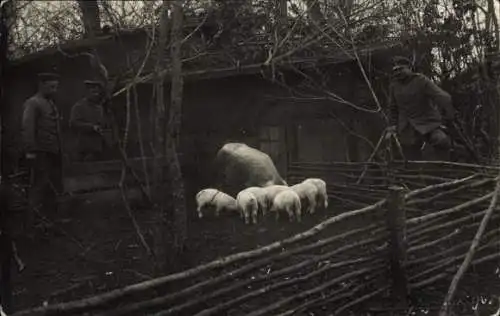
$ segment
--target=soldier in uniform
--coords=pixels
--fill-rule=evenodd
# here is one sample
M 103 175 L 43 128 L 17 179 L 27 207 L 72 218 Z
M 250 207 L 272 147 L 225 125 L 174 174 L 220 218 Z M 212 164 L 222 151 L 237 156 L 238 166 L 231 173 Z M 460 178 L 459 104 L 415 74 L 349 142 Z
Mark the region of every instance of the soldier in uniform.
M 393 70 L 394 78 L 390 86 L 390 99 L 389 103 L 390 121 L 389 133 L 397 133 L 402 146 L 405 157 L 410 160 L 417 160 L 421 158 L 421 148 L 424 141 L 430 144 L 434 149 L 437 159 L 445 161 L 450 159 L 451 142 L 449 136 L 442 130 L 443 120 L 436 105 L 443 109 L 445 113 L 445 119 L 449 121 L 453 120 L 455 114 L 450 95 L 439 87 L 423 74 L 412 71 L 410 61 L 404 57 L 396 56 L 393 61 Z
M 77 136 L 77 159 L 85 161 L 94 160 L 101 158 L 104 142 L 102 134 L 102 128 L 104 124 L 104 111 L 102 106 L 103 94 L 103 86 L 101 82 L 88 80 L 84 82 L 86 89 L 86 96 L 77 102 L 73 107 L 71 112 L 70 125 Z
M 60 131 L 60 119 L 59 112 L 54 102 L 54 99 L 58 89 L 59 79 L 58 75 L 51 73 L 42 73 L 38 75 L 38 91 L 24 103 L 24 110 L 22 120 L 22 136 L 27 164 L 30 170 L 30 179 L 29 200 L 31 208 L 29 214 L 28 225 L 32 224 L 33 218 L 33 210 L 38 210 L 43 214 L 55 214 L 57 210 L 57 194 L 62 190 L 62 163 Z

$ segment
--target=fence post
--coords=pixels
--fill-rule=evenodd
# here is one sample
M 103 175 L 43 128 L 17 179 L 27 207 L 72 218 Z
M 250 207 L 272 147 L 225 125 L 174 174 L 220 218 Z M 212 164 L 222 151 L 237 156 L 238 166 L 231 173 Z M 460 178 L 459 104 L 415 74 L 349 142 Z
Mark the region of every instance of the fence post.
M 405 267 L 407 246 L 406 237 L 406 215 L 404 195 L 404 188 L 397 186 L 389 186 L 388 207 L 386 221 L 389 234 L 388 247 L 388 256 L 390 267 L 392 285 L 391 289 L 392 297 L 398 301 L 403 307 L 407 307 L 408 291 L 407 277 Z

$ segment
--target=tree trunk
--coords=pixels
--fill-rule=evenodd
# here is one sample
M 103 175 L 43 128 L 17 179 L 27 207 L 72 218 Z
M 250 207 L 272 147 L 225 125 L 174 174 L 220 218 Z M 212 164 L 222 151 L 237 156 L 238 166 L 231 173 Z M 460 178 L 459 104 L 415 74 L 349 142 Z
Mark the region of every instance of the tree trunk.
M 156 81 L 154 86 L 156 95 L 156 104 L 154 120 L 155 129 L 154 152 L 155 153 L 154 166 L 155 173 L 154 180 L 153 200 L 154 204 L 153 236 L 154 242 L 155 271 L 157 275 L 164 274 L 167 270 L 167 258 L 168 254 L 167 247 L 169 239 L 168 233 L 169 229 L 166 213 L 168 198 L 166 193 L 167 189 L 165 186 L 163 165 L 159 161 L 164 158 L 165 148 L 166 121 L 164 96 L 165 92 L 164 77 L 160 74 L 166 68 L 164 54 L 167 42 L 168 34 L 168 20 L 169 0 L 163 0 L 161 11 L 159 36 L 157 46 L 157 58 L 155 67 Z
M 4 163 L 5 161 L 5 154 L 6 152 L 3 139 L 4 125 L 5 91 L 4 82 L 5 84 L 6 69 L 7 61 L 9 29 L 7 23 L 7 11 L 10 4 L 8 1 L 7 4 L 2 5 L 0 12 L 0 79 L 0 123 L 0 174 L 4 175 L 5 167 Z
M 498 159 L 499 151 L 499 147 L 497 142 L 500 142 L 500 118 L 499 103 L 500 89 L 498 88 L 499 82 L 498 76 L 494 75 L 491 79 L 492 85 L 496 88 L 491 91 L 491 95 L 492 104 L 490 104 L 491 111 L 490 120 L 490 136 L 492 140 L 497 140 L 491 151 L 493 155 L 494 159 Z M 498 63 L 498 54 L 500 47 L 500 38 L 499 25 L 495 11 L 494 0 L 487 0 L 488 10 L 486 17 L 486 30 L 492 33 L 494 40 L 487 49 L 487 54 L 494 57 L 495 63 Z
M 6 123 L 8 123 L 7 116 L 7 109 L 5 105 L 7 76 L 8 58 L 8 48 L 10 28 L 15 18 L 14 5 L 13 6 L 14 1 L 9 1 L 2 4 L 0 11 L 0 174 L 4 175 L 12 171 L 11 161 L 9 155 L 7 138 L 5 137 L 6 129 Z
M 178 254 L 172 258 L 177 262 L 184 247 L 187 233 L 187 219 L 185 199 L 185 193 L 182 172 L 179 159 L 177 152 L 177 148 L 179 144 L 179 138 L 181 127 L 181 120 L 183 93 L 183 86 L 181 46 L 183 37 L 182 26 L 183 20 L 182 0 L 174 0 L 172 3 L 172 25 L 171 40 L 172 42 L 171 55 L 172 68 L 171 73 L 171 103 L 169 109 L 169 119 L 166 132 L 166 154 L 168 165 L 168 173 L 169 187 L 171 191 L 171 198 L 174 214 L 173 228 L 174 234 L 174 253 Z
M 3 4 L 0 10 L 0 99 L 0 118 L 1 122 L 0 133 L 0 142 L 1 146 L 0 153 L 0 174 L 4 176 L 10 171 L 7 164 L 8 163 L 6 145 L 4 134 L 5 132 L 5 124 L 7 121 L 5 115 L 6 108 L 5 95 L 6 91 L 5 84 L 7 81 L 6 74 L 6 68 L 8 61 L 8 45 L 9 31 L 14 12 L 13 11 L 13 0 Z M 4 312 L 11 313 L 12 294 L 11 275 L 11 264 L 12 260 L 10 255 L 4 256 L 0 256 L 0 288 L 1 304 Z M 10 251 L 5 243 L 10 241 L 9 235 L 1 231 L 3 229 L 9 230 L 8 221 L 5 221 L 0 229 L 0 253 Z M 8 214 L 6 196 L 2 193 L 0 197 L 1 203 L 1 208 L 0 212 L 5 212 L 6 218 Z M 5 220 L 5 218 L 0 218 L 0 222 Z
M 287 0 L 276 0 L 276 11 L 278 18 L 280 28 L 278 29 L 287 28 L 287 14 L 288 16 L 287 9 Z
M 82 16 L 82 19 L 84 26 L 85 37 L 91 37 L 99 34 L 101 29 L 100 12 L 98 2 L 97 0 L 78 0 L 78 4 L 80 8 Z
M 496 51 L 498 51 L 500 47 L 500 43 L 499 24 L 495 11 L 495 5 L 493 0 L 488 0 L 487 3 L 488 6 L 486 18 L 486 29 L 487 31 L 492 33 L 495 40 L 493 44 L 492 42 L 492 49 Z

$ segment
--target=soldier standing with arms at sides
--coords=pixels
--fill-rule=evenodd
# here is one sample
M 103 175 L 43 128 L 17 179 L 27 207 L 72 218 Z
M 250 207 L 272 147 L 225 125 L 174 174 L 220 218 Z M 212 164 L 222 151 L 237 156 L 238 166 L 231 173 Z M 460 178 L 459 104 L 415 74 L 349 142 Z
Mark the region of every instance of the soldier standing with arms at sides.
M 70 126 L 76 133 L 78 141 L 77 148 L 78 160 L 89 161 L 101 158 L 104 142 L 102 134 L 102 128 L 104 124 L 104 110 L 102 104 L 104 94 L 103 93 L 104 86 L 101 82 L 86 80 L 84 83 L 86 87 L 86 96 L 74 105 L 71 112 Z
M 59 76 L 52 73 L 42 73 L 38 75 L 38 91 L 24 103 L 24 110 L 22 120 L 22 136 L 27 164 L 30 169 L 30 181 L 29 198 L 30 206 L 28 224 L 28 229 L 32 229 L 31 225 L 34 223 L 34 210 L 38 210 L 42 215 L 53 214 L 57 214 L 58 203 L 57 202 L 57 194 L 62 190 L 62 154 L 60 128 L 60 117 L 59 112 L 54 102 L 58 88 L 59 80 Z
M 410 60 L 397 55 L 393 60 L 393 72 L 394 78 L 390 86 L 390 99 L 389 103 L 390 121 L 389 133 L 397 133 L 406 159 L 411 160 L 421 160 L 421 148 L 424 141 L 429 143 L 434 149 L 437 160 L 446 161 L 450 159 L 451 142 L 449 137 L 442 129 L 443 121 L 440 113 L 436 105 L 445 110 L 445 120 L 450 121 L 454 119 L 455 113 L 450 95 L 434 83 L 425 75 L 412 71 Z

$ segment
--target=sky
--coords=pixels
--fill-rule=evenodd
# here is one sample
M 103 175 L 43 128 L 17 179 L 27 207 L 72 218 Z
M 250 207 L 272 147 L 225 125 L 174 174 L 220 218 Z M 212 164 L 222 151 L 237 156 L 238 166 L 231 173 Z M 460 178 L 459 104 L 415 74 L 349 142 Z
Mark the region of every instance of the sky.
M 13 34 L 13 39 L 19 46 L 23 46 L 29 51 L 38 50 L 37 46 L 48 46 L 53 45 L 60 41 L 75 39 L 79 37 L 83 31 L 80 15 L 77 2 L 72 0 L 62 1 L 43 1 L 15 0 L 17 4 L 21 7 L 18 16 Z M 111 19 L 123 22 L 122 28 L 141 26 L 152 23 L 154 13 L 154 8 L 162 4 L 162 0 L 146 1 L 108 1 L 111 10 L 102 13 L 102 23 L 109 23 Z M 305 9 L 304 1 L 300 0 L 291 0 L 288 4 L 289 8 L 294 3 L 301 10 Z M 196 3 L 202 6 L 211 4 L 212 0 L 190 0 L 191 4 Z M 495 1 L 497 15 L 500 17 L 500 1 Z M 439 9 L 442 13 L 450 9 L 450 6 L 441 5 Z M 373 2 L 377 0 L 357 0 L 358 4 L 369 1 Z M 412 0 L 417 4 L 421 4 L 425 1 L 419 0 Z M 478 17 L 480 22 L 484 21 L 484 14 Z M 446 2 L 450 4 L 451 0 L 445 1 L 439 0 L 441 4 Z M 483 0 L 477 2 L 486 2 Z

